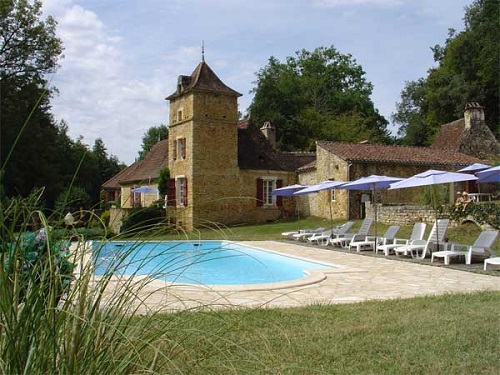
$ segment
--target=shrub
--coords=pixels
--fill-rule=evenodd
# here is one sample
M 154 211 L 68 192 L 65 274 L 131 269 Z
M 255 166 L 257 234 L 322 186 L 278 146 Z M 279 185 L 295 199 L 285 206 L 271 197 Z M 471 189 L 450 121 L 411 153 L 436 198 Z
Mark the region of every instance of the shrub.
M 165 210 L 160 207 L 155 205 L 148 207 L 140 207 L 131 209 L 126 218 L 125 218 L 121 227 L 121 232 L 133 232 L 142 231 L 155 228 L 158 224 L 165 223 L 166 218 L 165 215 Z

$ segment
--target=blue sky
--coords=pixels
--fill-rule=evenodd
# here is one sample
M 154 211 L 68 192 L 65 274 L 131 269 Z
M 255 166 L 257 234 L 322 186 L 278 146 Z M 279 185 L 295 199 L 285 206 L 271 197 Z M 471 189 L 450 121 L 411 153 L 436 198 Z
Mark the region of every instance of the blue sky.
M 58 120 L 64 119 L 69 124 L 69 134 L 73 139 L 82 136 L 83 142 L 91 146 L 97 137 L 103 140 L 109 154 L 117 156 L 120 161 L 129 164 L 135 160 L 141 147 L 142 137 L 149 127 L 168 123 L 168 103 L 165 99 L 175 88 L 178 75 L 189 75 L 201 60 L 201 43 L 205 43 L 205 60 L 226 84 L 243 94 L 239 101 L 239 110 L 245 112 L 251 102 L 256 72 L 265 66 L 272 55 L 281 61 L 303 49 L 311 51 L 320 46 L 333 46 L 342 54 L 351 54 L 366 73 L 365 78 L 374 85 L 372 99 L 376 107 L 389 121 L 405 83 L 425 76 L 428 69 L 435 65 L 430 47 L 437 44 L 444 45 L 449 29 L 463 30 L 464 7 L 471 4 L 471 0 L 141 0 L 44 0 L 44 13 L 54 16 L 58 22 L 58 34 L 66 48 L 58 72 L 51 77 L 51 83 L 59 89 L 59 94 L 52 100 L 54 117 Z

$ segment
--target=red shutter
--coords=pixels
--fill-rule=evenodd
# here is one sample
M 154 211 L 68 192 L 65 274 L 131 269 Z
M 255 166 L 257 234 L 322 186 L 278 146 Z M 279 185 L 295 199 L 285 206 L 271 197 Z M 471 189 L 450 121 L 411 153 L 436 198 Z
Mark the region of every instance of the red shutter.
M 283 201 L 282 196 L 277 196 L 276 203 L 278 207 L 284 206 L 283 205 Z M 279 188 L 283 187 L 283 181 L 281 180 L 277 180 L 276 183 L 276 188 L 279 189 Z
M 134 207 L 135 206 L 134 195 L 134 191 L 133 193 L 131 188 L 131 190 L 129 200 L 130 203 L 130 207 Z
M 256 203 L 257 207 L 259 207 L 263 206 L 263 180 L 259 178 L 258 180 L 257 178 L 257 184 L 256 199 Z
M 185 178 L 184 181 L 184 189 L 182 193 L 183 193 L 184 204 L 186 208 L 188 206 L 187 195 L 187 188 L 188 190 L 187 182 L 187 178 Z
M 167 205 L 170 206 L 176 206 L 176 190 L 175 179 L 169 179 L 167 183 Z
M 172 157 L 174 161 L 177 160 L 177 140 L 173 140 L 173 144 Z

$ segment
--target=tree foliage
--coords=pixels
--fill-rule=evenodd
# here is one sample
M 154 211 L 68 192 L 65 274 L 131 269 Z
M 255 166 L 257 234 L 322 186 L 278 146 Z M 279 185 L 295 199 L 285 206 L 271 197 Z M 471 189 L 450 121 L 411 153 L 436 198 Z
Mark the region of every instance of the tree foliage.
M 43 189 L 44 208 L 53 208 L 58 196 L 72 186 L 81 186 L 92 200 L 84 205 L 90 206 L 98 202 L 100 185 L 120 170 L 120 166 L 116 157 L 108 157 L 102 140 L 97 140 L 92 151 L 80 140 L 74 141 L 67 135 L 68 125 L 63 121 L 57 125 L 50 111 L 50 101 L 53 90 L 49 88 L 45 77 L 47 73 L 55 72 L 62 49 L 61 41 L 56 37 L 56 22 L 51 16 L 41 19 L 41 1 L 9 0 L 0 0 L 0 176 L 1 190 L 5 197 L 21 196 L 26 198 L 35 189 Z
M 60 40 L 55 36 L 56 22 L 50 15 L 42 21 L 41 12 L 42 2 L 38 0 L 33 1 L 23 0 L 0 0 L 0 70 L 2 78 L 21 78 L 25 81 L 35 81 L 41 78 L 45 74 L 55 71 L 58 60 L 62 52 L 62 45 Z
M 313 149 L 315 140 L 358 141 L 368 139 L 375 142 L 388 140 L 387 121 L 379 114 L 370 98 L 372 91 L 372 84 L 366 81 L 362 67 L 349 55 L 342 54 L 333 47 L 320 47 L 311 52 L 304 50 L 296 51 L 296 57 L 288 57 L 283 64 L 274 57 L 270 58 L 268 64 L 256 74 L 257 78 L 253 91 L 255 95 L 249 109 L 253 120 L 259 123 L 271 121 L 276 128 L 278 148 L 285 151 Z
M 166 125 L 160 124 L 162 125 L 150 127 L 143 136 L 142 141 L 141 149 L 139 152 L 139 159 L 142 160 L 146 154 L 150 151 L 154 144 L 160 141 L 168 138 L 168 129 Z
M 500 3 L 496 0 L 475 0 L 470 6 L 465 8 L 465 30 L 457 34 L 454 30 L 449 30 L 449 36 L 444 46 L 435 45 L 432 49 L 438 66 L 429 70 L 427 76 L 414 82 L 407 82 L 401 94 L 401 101 L 397 103 L 397 111 L 391 118 L 400 126 L 399 134 L 405 144 L 416 145 L 428 145 L 440 126 L 462 117 L 465 105 L 469 101 L 479 102 L 485 109 L 486 123 L 495 134 L 500 134 L 500 116 L 499 112 L 500 78 L 499 72 L 500 60 L 500 44 L 497 39 L 500 34 Z

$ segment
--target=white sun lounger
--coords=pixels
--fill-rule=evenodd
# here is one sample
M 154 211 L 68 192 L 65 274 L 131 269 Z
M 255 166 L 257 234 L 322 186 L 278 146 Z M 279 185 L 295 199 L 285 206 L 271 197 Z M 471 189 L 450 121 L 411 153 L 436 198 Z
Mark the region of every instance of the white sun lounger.
M 412 232 L 409 239 L 396 238 L 390 243 L 385 244 L 377 246 L 376 253 L 378 254 L 379 251 L 383 252 L 385 256 L 389 256 L 390 253 L 394 251 L 395 248 L 410 244 L 412 241 L 419 240 L 423 240 L 424 234 L 425 236 L 426 225 L 425 223 L 419 222 L 420 223 L 415 223 L 413 227 Z
M 431 244 L 436 244 L 437 247 L 440 244 L 445 244 L 444 241 L 445 236 L 449 223 L 450 219 L 438 219 L 434 224 L 427 240 L 416 240 L 411 242 L 410 244 L 395 248 L 394 250 L 397 255 L 403 255 L 407 256 L 409 253 L 413 258 L 424 259 L 429 251 Z
M 491 248 L 498 236 L 499 231 L 484 231 L 483 230 L 472 245 L 465 245 L 454 243 L 451 244 L 451 249 L 449 250 L 433 252 L 431 258 L 431 262 L 433 262 L 435 258 L 444 258 L 444 265 L 449 265 L 450 258 L 464 256 L 466 265 L 470 265 L 472 260 L 472 255 L 479 255 L 492 254 Z M 459 250 L 462 248 L 467 250 Z
M 357 241 L 354 240 L 350 242 L 349 247 L 350 250 L 355 249 L 358 253 L 362 250 L 371 249 L 373 250 L 375 246 L 375 242 L 377 241 L 377 247 L 382 245 L 391 244 L 394 240 L 396 235 L 400 228 L 400 226 L 390 226 L 386 231 L 383 236 L 379 237 L 371 236 L 366 236 L 363 240 Z

